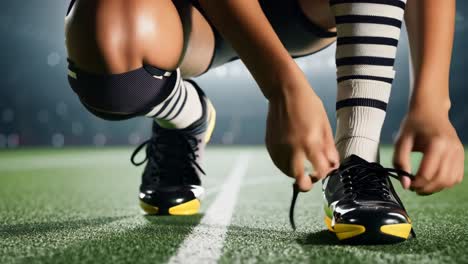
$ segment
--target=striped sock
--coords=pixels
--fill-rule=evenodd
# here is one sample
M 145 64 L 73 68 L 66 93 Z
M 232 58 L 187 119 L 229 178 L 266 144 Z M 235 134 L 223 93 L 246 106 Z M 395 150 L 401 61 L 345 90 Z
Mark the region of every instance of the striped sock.
M 330 4 L 335 17 L 337 28 L 337 43 L 336 58 L 338 87 L 336 108 L 337 112 L 337 128 L 335 140 L 341 159 L 355 154 L 371 162 L 378 160 L 380 135 L 384 120 L 392 83 L 395 73 L 393 69 L 406 0 L 331 0 Z
M 188 127 L 196 121 L 201 118 L 203 112 L 201 99 L 195 87 L 191 83 L 183 81 L 180 72 L 178 68 L 176 72 L 177 76 L 175 87 L 171 93 L 163 102 L 158 105 L 149 113 L 146 116 L 154 118 L 159 125 L 165 128 L 173 128 L 182 129 Z

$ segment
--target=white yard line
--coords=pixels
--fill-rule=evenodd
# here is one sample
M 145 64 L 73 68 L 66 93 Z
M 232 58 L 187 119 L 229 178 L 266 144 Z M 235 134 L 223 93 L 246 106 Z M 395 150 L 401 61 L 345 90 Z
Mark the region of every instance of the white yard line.
M 237 198 L 242 180 L 248 167 L 249 159 L 249 154 L 243 154 L 238 157 L 232 170 L 223 185 L 218 195 L 215 200 L 211 205 L 200 222 L 186 238 L 179 248 L 177 252 L 169 261 L 169 263 L 203 263 L 205 264 L 216 263 L 221 255 L 228 226 L 229 226 L 237 200 Z

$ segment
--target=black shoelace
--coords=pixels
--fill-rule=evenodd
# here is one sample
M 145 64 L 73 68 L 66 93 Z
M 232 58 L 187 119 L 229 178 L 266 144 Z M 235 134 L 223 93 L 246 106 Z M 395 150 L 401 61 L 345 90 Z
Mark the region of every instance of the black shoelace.
M 402 170 L 391 168 L 385 168 L 377 163 L 361 163 L 359 164 L 353 164 L 332 172 L 332 173 L 338 173 L 344 185 L 345 191 L 349 199 L 355 199 L 362 195 L 379 196 L 384 199 L 388 199 L 391 194 L 390 186 L 388 186 L 386 177 L 391 177 L 395 179 L 400 180 L 402 176 L 407 176 L 414 179 L 414 175 Z M 400 200 L 396 197 L 401 206 L 403 205 Z
M 365 195 L 380 196 L 385 199 L 388 199 L 390 195 L 394 191 L 392 187 L 387 185 L 387 179 L 390 177 L 400 180 L 404 175 L 414 179 L 413 175 L 405 171 L 392 168 L 386 168 L 377 163 L 373 162 L 374 163 L 367 163 L 351 164 L 347 166 L 341 167 L 330 172 L 330 175 L 338 173 L 344 185 L 346 196 L 347 194 L 351 200 L 361 195 Z M 294 217 L 294 210 L 299 191 L 298 187 L 295 183 L 293 186 L 293 195 L 290 208 L 289 215 L 290 224 L 295 231 L 296 228 Z M 406 211 L 402 202 L 396 194 L 395 197 L 401 207 Z M 416 238 L 413 228 L 410 233 Z
M 198 150 L 199 139 L 192 135 L 182 131 L 170 130 L 162 130 L 157 132 L 157 134 L 137 147 L 131 157 L 131 161 L 135 166 L 139 166 L 148 161 L 148 166 L 150 166 L 152 184 L 158 184 L 161 178 L 172 180 L 170 181 L 178 180 L 178 184 L 185 184 L 186 177 L 189 177 L 194 174 L 194 167 L 204 174 L 206 174 L 196 160 L 198 156 L 196 153 Z M 140 162 L 135 161 L 137 154 L 146 146 L 146 157 Z M 179 175 L 178 179 L 175 179 L 174 175 Z

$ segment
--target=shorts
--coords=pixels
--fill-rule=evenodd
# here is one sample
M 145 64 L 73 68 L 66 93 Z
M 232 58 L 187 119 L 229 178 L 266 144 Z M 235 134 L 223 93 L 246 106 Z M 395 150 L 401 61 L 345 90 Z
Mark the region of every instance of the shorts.
M 267 0 L 260 0 L 261 7 L 273 28 L 287 50 L 292 51 L 300 50 L 315 41 L 319 41 L 323 39 L 336 38 L 336 32 L 330 32 L 322 28 L 310 21 L 302 11 L 297 0 L 281 0 L 277 1 Z M 224 64 L 231 61 L 237 60 L 239 57 L 231 46 L 221 35 L 210 22 L 197 0 L 190 0 L 194 7 L 198 9 L 210 24 L 215 36 L 215 51 L 210 64 L 208 70 Z M 329 44 L 313 52 L 291 57 L 296 58 L 311 55 L 329 46 Z

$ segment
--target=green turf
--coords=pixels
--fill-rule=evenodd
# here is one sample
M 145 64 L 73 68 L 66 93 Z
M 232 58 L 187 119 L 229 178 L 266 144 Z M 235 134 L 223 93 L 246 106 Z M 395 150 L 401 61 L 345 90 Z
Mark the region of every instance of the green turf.
M 0 152 L 0 263 L 72 263 L 124 263 L 145 262 L 158 263 L 167 261 L 176 251 L 182 241 L 198 223 L 203 215 L 188 217 L 146 217 L 141 215 L 137 206 L 137 192 L 141 168 L 133 168 L 128 160 L 131 150 L 124 148 L 99 149 L 25 150 Z M 418 238 L 397 245 L 375 246 L 340 246 L 334 237 L 326 231 L 323 223 L 322 200 L 319 188 L 299 197 L 296 213 L 297 231 L 293 232 L 289 227 L 287 215 L 291 193 L 291 181 L 282 175 L 273 167 L 265 151 L 261 148 L 232 148 L 210 147 L 206 155 L 207 173 L 204 182 L 208 192 L 203 204 L 204 211 L 216 196 L 220 185 L 233 166 L 233 162 L 240 153 L 251 152 L 251 162 L 241 188 L 232 222 L 229 229 L 219 263 L 251 263 L 255 262 L 298 263 L 468 263 L 468 229 L 466 225 L 468 218 L 468 184 L 463 184 L 453 189 L 428 197 L 420 197 L 408 192 L 400 192 L 408 210 L 413 219 Z M 382 157 L 384 164 L 388 165 L 391 158 L 391 149 L 385 147 Z

